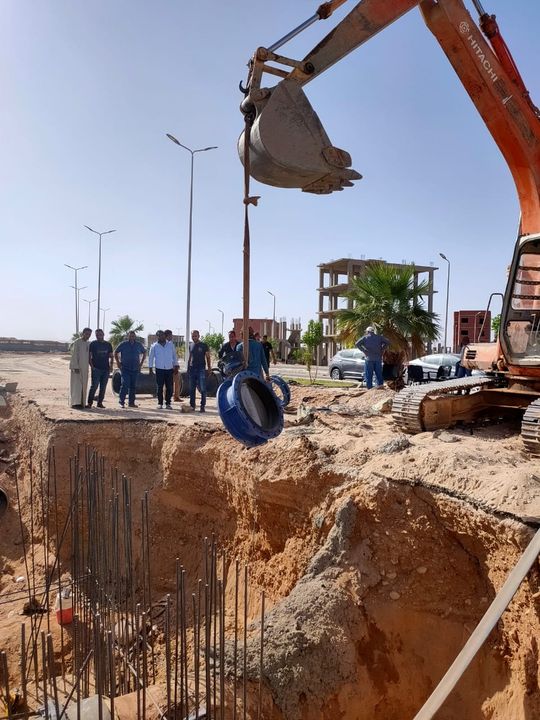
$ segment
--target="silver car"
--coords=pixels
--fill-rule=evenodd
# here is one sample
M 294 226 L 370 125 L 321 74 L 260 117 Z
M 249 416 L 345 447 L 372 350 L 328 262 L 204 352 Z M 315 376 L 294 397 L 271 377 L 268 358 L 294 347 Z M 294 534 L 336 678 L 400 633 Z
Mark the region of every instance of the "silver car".
M 425 381 L 438 380 L 455 376 L 456 363 L 460 360 L 460 354 L 438 353 L 423 356 L 410 361 L 408 364 L 409 369 L 412 365 L 414 369 L 408 372 L 408 379 L 416 381 Z
M 329 374 L 331 378 L 336 380 L 340 379 L 349 378 L 363 380 L 365 371 L 365 355 L 359 350 L 355 348 L 353 349 L 346 349 L 338 351 L 332 358 L 329 364 Z

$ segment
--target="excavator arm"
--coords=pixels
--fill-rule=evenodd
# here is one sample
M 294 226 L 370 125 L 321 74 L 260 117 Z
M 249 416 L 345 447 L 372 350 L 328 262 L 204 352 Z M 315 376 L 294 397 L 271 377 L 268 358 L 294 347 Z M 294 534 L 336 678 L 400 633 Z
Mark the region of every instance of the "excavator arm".
M 244 163 L 249 149 L 249 172 L 256 180 L 275 186 L 325 194 L 350 186 L 362 176 L 351 168 L 352 161 L 349 154 L 333 145 L 303 90 L 305 85 L 416 6 L 456 73 L 504 157 L 515 182 L 521 211 L 520 231 L 511 266 L 501 316 L 500 351 L 495 365 L 516 377 L 531 377 L 540 379 L 540 126 L 539 111 L 532 102 L 514 61 L 501 35 L 495 17 L 487 14 L 478 0 L 471 0 L 479 15 L 479 24 L 471 17 L 462 0 L 361 0 L 302 60 L 296 60 L 277 53 L 279 49 L 309 23 L 304 24 L 268 48 L 258 48 L 251 60 L 242 108 L 246 121 L 246 130 L 239 139 L 239 155 Z M 344 1 L 334 0 L 321 6 L 312 20 L 325 19 Z M 261 85 L 268 75 L 281 78 L 276 85 L 267 88 Z
M 278 44 L 269 49 L 259 48 L 251 59 L 246 98 L 241 106 L 250 123 L 250 172 L 256 180 L 280 187 L 292 187 L 323 194 L 349 186 L 362 176 L 350 168 L 352 161 L 348 153 L 333 146 L 304 92 L 301 88 L 417 5 L 428 27 L 436 38 L 504 156 L 515 181 L 522 214 L 522 233 L 540 232 L 540 121 L 511 56 L 500 34 L 495 18 L 486 14 L 476 0 L 482 26 L 491 41 L 487 40 L 460 0 L 363 0 L 300 61 L 277 54 Z M 265 74 L 282 77 L 275 87 L 260 87 Z M 239 142 L 240 157 L 245 151 L 243 133 Z

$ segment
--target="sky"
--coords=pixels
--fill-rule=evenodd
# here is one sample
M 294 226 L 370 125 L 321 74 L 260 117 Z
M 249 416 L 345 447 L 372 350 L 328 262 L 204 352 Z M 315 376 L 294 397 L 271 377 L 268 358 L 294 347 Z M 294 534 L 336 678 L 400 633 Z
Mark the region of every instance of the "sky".
M 185 332 L 190 154 L 165 138 L 168 131 L 192 149 L 215 145 L 219 149 L 195 155 L 191 328 L 221 330 L 221 308 L 227 330 L 242 311 L 243 176 L 235 145 L 243 125 L 238 84 L 246 78 L 246 63 L 257 47 L 270 45 L 313 14 L 319 3 L 311 0 L 262 2 L 201 0 L 0 0 L 1 136 L 0 189 L 0 336 L 68 341 L 75 330 L 73 274 L 64 264 L 89 267 L 78 274 L 82 300 L 97 298 L 98 240 L 84 226 L 117 232 L 103 237 L 101 295 L 107 322 L 125 314 L 144 324 L 145 333 L 163 327 Z M 415 9 L 305 87 L 334 145 L 348 150 L 363 179 L 341 193 L 319 196 L 252 183 L 251 193 L 262 197 L 251 215 L 251 317 L 272 317 L 274 292 L 277 318 L 300 319 L 304 328 L 318 311 L 318 264 L 343 257 L 369 257 L 437 266 L 435 308 L 444 324 L 446 265 L 438 256 L 441 251 L 451 260 L 449 310 L 485 308 L 490 292 L 503 291 L 520 215 L 514 185 L 504 160 L 440 48 Z M 486 11 L 495 15 L 534 101 L 540 103 L 539 45 L 540 4 L 531 0 L 483 0 Z M 355 4 L 349 1 L 329 21 L 319 22 L 281 50 L 286 56 L 302 58 Z M 81 326 L 88 322 L 88 304 L 81 301 Z M 90 327 L 96 328 L 96 302 L 91 307 Z

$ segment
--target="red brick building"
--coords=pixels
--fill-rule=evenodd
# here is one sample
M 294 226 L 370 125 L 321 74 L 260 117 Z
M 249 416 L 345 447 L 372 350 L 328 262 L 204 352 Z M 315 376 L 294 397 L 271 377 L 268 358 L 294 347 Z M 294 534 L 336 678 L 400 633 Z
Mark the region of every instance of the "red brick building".
M 453 352 L 459 352 L 464 342 L 474 343 L 487 342 L 491 342 L 491 312 L 483 310 L 461 310 L 454 312 L 453 341 L 452 346 Z

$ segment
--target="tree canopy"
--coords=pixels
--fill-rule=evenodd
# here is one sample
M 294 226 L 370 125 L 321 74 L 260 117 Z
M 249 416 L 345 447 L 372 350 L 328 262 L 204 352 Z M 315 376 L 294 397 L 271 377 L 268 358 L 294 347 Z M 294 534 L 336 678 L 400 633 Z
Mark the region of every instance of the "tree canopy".
M 389 339 L 391 343 L 391 349 L 409 356 L 411 350 L 418 355 L 423 355 L 426 342 L 436 340 L 440 331 L 437 314 L 425 309 L 423 298 L 431 289 L 429 281 L 415 282 L 414 266 L 405 266 L 397 267 L 381 262 L 366 265 L 362 274 L 352 280 L 351 289 L 345 294 L 352 302 L 352 308 L 339 310 L 336 316 L 339 336 L 342 341 L 351 345 L 360 337 L 364 335 L 367 326 L 374 326 L 377 331 Z
M 109 341 L 113 346 L 114 348 L 126 339 L 128 332 L 134 331 L 137 335 L 137 340 L 144 343 L 144 338 L 138 335 L 138 334 L 144 330 L 144 325 L 141 323 L 137 324 L 129 315 L 124 315 L 111 322 L 111 327 L 109 335 Z
M 208 346 L 212 350 L 217 353 L 223 344 L 225 339 L 221 333 L 207 333 L 202 339 Z

